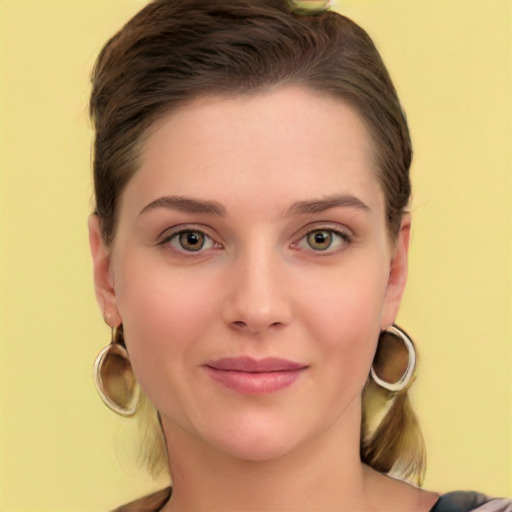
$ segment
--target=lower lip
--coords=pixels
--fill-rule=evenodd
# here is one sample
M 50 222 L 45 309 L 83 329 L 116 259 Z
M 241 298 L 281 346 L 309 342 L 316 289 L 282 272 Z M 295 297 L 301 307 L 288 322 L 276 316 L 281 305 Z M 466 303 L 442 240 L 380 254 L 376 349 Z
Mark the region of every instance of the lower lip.
M 273 393 L 288 387 L 297 381 L 304 369 L 269 372 L 254 373 L 237 371 L 220 370 L 209 367 L 204 367 L 211 377 L 225 386 L 242 394 L 266 394 Z

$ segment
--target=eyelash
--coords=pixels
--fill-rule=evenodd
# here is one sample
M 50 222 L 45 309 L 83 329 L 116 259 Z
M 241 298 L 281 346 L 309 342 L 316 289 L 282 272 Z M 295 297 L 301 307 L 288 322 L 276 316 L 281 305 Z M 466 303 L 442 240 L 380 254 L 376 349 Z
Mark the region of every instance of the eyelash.
M 296 241 L 292 242 L 291 247 L 298 250 L 309 250 L 318 256 L 326 256 L 335 253 L 343 248 L 339 246 L 349 246 L 353 241 L 353 236 L 346 232 L 328 227 L 319 227 L 309 230 Z M 191 255 L 195 253 L 200 254 L 205 250 L 222 248 L 222 244 L 216 242 L 202 229 L 191 227 L 177 230 L 164 237 L 158 244 L 162 246 L 170 245 L 176 251 L 180 253 Z M 184 248 L 179 237 L 186 234 L 197 234 L 204 237 L 203 244 L 196 250 L 191 250 Z M 330 235 L 331 239 L 328 246 L 324 249 L 314 249 L 309 243 L 308 237 L 316 233 L 326 233 Z M 337 247 L 332 250 L 332 245 L 336 243 L 336 239 L 338 239 Z M 309 247 L 300 247 L 303 241 Z M 205 248 L 205 244 L 210 246 Z

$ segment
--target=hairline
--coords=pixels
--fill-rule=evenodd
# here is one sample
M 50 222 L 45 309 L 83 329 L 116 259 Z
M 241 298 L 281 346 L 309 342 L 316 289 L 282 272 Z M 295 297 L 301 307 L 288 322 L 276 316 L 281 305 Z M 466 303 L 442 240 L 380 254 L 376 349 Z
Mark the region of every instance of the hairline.
M 348 93 L 336 93 L 329 91 L 314 83 L 309 83 L 305 80 L 295 80 L 287 79 L 257 87 L 251 87 L 236 89 L 218 87 L 192 93 L 187 97 L 156 110 L 141 123 L 139 132 L 129 146 L 130 164 L 127 169 L 129 172 L 123 173 L 126 177 L 116 200 L 112 225 L 109 238 L 105 240 L 107 246 L 112 247 L 115 238 L 118 223 L 120 206 L 125 188 L 141 167 L 141 162 L 148 141 L 154 133 L 158 131 L 168 118 L 194 104 L 216 99 L 223 100 L 257 96 L 275 91 L 298 88 L 311 93 L 320 98 L 334 99 L 348 106 L 361 121 L 367 133 L 371 159 L 380 186 L 385 198 L 386 216 L 386 223 L 390 242 L 394 245 L 398 233 L 392 231 L 387 218 L 387 199 L 381 166 L 379 162 L 379 151 L 376 143 L 377 135 L 371 124 L 364 115 L 356 100 L 352 99 Z M 96 208 L 95 213 L 103 223 L 102 215 Z M 104 239 L 107 233 L 103 233 Z M 403 211 L 402 216 L 407 212 Z

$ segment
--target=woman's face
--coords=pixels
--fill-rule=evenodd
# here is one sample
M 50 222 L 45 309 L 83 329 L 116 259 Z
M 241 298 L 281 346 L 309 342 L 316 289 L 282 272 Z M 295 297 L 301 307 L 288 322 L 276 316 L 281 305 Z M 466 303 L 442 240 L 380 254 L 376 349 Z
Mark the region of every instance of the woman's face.
M 198 100 L 160 121 L 145 144 L 139 169 L 121 195 L 117 233 L 110 253 L 102 244 L 95 219 L 90 222 L 98 297 L 111 324 L 123 323 L 126 344 L 136 376 L 148 397 L 158 409 L 170 444 L 186 438 L 240 458 L 258 460 L 277 457 L 329 431 L 359 431 L 361 390 L 367 378 L 380 330 L 394 322 L 405 281 L 409 223 L 404 219 L 396 245 L 390 244 L 385 217 L 385 200 L 376 176 L 370 138 L 356 112 L 343 102 L 299 88 L 284 88 L 263 94 L 229 98 L 210 97 Z

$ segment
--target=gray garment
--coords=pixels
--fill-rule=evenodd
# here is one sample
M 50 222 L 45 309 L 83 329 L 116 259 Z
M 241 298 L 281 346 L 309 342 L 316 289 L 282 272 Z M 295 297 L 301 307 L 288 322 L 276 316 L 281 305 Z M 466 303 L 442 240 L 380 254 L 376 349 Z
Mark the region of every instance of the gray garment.
M 483 494 L 472 491 L 454 491 L 441 496 L 430 512 L 512 512 L 512 499 L 490 498 Z

